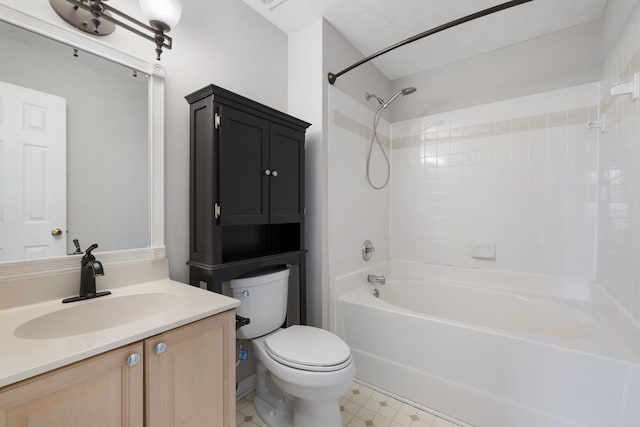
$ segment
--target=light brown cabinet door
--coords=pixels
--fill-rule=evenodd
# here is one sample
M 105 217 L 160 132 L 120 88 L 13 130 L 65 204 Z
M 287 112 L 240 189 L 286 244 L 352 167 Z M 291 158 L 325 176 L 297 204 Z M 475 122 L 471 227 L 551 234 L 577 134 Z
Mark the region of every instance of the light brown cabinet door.
M 143 364 L 142 360 L 133 366 L 128 365 L 127 360 L 131 354 L 137 353 L 141 358 L 143 349 L 142 342 L 111 351 L 5 388 L 0 391 L 0 427 L 143 427 Z
M 232 365 L 235 351 L 235 310 L 227 312 L 202 320 L 145 340 L 146 402 L 146 427 L 152 427 L 235 427 L 235 369 Z

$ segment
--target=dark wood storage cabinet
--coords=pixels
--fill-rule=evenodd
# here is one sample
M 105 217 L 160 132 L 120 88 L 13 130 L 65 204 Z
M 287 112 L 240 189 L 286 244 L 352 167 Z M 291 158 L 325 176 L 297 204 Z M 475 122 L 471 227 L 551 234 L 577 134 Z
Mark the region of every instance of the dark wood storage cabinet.
M 190 284 L 201 287 L 204 283 L 209 290 L 221 293 L 221 283 L 258 269 L 283 264 L 297 266 L 299 288 L 296 293 L 300 299 L 300 323 L 306 323 L 306 270 L 304 242 L 304 153 L 305 131 L 310 124 L 214 85 L 210 85 L 187 96 L 190 107 L 190 271 Z

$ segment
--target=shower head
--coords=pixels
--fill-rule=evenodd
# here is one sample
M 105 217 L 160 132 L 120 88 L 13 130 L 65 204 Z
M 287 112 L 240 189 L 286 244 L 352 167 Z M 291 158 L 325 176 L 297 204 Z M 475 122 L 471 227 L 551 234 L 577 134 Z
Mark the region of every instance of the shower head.
M 382 103 L 381 106 L 382 109 L 385 109 L 394 101 L 400 96 L 408 95 L 414 93 L 417 89 L 414 87 L 409 87 L 402 89 L 395 93 L 386 103 Z
M 375 98 L 379 103 L 380 105 L 384 104 L 384 102 L 381 98 L 374 94 L 371 94 L 367 92 L 366 95 L 366 100 L 369 101 L 370 101 L 371 98 Z

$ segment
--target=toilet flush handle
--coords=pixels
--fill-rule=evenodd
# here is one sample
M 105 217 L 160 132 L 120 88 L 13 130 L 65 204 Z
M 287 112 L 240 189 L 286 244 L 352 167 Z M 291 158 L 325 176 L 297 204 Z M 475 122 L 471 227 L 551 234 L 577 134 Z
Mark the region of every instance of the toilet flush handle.
M 249 292 L 248 290 L 244 290 L 240 293 L 233 295 L 238 298 L 241 297 L 245 297 L 245 298 L 249 296 Z

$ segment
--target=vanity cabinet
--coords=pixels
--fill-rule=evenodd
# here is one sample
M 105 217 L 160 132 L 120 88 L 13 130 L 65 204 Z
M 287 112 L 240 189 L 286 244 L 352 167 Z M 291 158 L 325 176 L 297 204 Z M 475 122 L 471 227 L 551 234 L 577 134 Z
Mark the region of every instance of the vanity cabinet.
M 191 324 L 148 339 L 144 343 L 145 359 L 146 398 L 145 419 L 148 427 L 194 426 L 221 427 L 235 426 L 235 324 L 235 312 L 232 311 Z
M 143 363 L 140 362 L 133 366 L 128 366 L 127 361 L 131 354 L 143 355 L 143 346 L 141 342 L 114 350 L 13 385 L 0 390 L 0 426 L 5 427 L 113 427 L 118 426 L 143 427 Z
M 0 426 L 5 427 L 126 427 L 171 427 L 176 426 L 205 427 L 226 427 L 235 425 L 235 311 L 231 310 L 73 364 L 19 383 L 0 389 Z M 137 355 L 141 358 L 136 361 L 131 355 Z
M 190 256 L 189 260 L 191 285 L 222 293 L 221 283 L 258 269 L 283 264 L 297 266 L 298 276 L 291 294 L 298 297 L 299 317 L 295 319 L 288 317 L 288 324 L 306 323 L 306 251 L 304 245 L 305 189 L 305 131 L 311 124 L 214 85 L 210 85 L 187 96 L 190 107 Z

